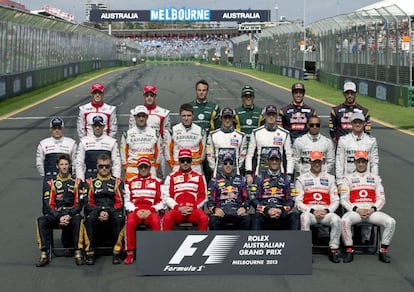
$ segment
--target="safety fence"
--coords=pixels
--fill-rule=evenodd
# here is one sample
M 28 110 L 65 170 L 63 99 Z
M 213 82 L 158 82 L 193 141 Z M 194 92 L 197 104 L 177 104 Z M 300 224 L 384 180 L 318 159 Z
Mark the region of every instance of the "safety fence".
M 413 17 L 408 15 L 397 6 L 393 5 L 376 9 L 358 11 L 348 14 L 320 20 L 309 25 L 306 29 L 300 24 L 285 24 L 233 38 L 233 65 L 242 68 L 253 68 L 263 71 L 286 75 L 295 78 L 306 79 L 310 72 L 315 78 L 336 88 L 340 88 L 345 80 L 352 80 L 357 82 L 360 93 L 398 104 L 408 106 L 414 105 L 413 73 L 414 51 Z
M 42 87 L 69 77 L 90 71 L 112 66 L 118 66 L 129 60 L 136 49 L 128 47 L 118 39 L 110 36 L 93 28 L 23 12 L 5 7 L 0 7 L 0 99 L 7 98 Z

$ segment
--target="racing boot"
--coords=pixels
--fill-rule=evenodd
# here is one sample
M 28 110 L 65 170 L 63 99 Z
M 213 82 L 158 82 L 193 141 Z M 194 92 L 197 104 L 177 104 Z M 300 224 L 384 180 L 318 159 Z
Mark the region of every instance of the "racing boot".
M 379 259 L 379 261 L 386 263 L 390 263 L 391 261 L 387 251 L 382 252 L 380 251 L 378 255 Z
M 112 260 L 112 264 L 115 265 L 121 264 L 121 262 L 120 253 L 114 253 L 113 256 Z
M 82 265 L 84 264 L 83 259 L 82 251 L 80 250 L 75 250 L 75 254 L 74 257 L 76 265 Z
M 86 265 L 94 265 L 95 261 L 94 254 L 95 253 L 90 251 L 86 253 L 86 257 L 85 261 Z
M 353 248 L 347 248 L 345 253 L 345 257 L 343 261 L 345 263 L 349 263 L 353 261 L 353 255 L 354 251 Z
M 337 250 L 331 250 L 329 256 L 329 260 L 334 263 L 340 263 L 339 254 Z
M 124 261 L 124 264 L 129 265 L 133 263 L 134 261 L 135 254 L 134 251 L 127 251 L 127 253 L 126 257 Z
M 48 252 L 44 251 L 42 251 L 39 259 L 37 263 L 36 261 L 36 267 L 42 267 L 49 264 L 49 256 Z

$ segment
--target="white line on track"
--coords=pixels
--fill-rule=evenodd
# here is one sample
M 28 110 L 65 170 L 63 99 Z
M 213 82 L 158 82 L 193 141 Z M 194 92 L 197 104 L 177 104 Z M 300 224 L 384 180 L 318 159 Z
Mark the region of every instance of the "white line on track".
M 11 117 L 5 119 L 7 120 L 36 120 L 49 119 L 52 117 L 48 116 L 34 116 L 30 117 Z M 79 116 L 58 116 L 63 119 L 69 119 L 76 118 Z M 124 117 L 128 117 L 131 115 L 128 113 L 126 114 L 118 114 L 118 116 Z M 177 113 L 170 113 L 171 116 L 179 116 L 179 114 Z M 329 116 L 325 115 L 321 115 L 318 117 L 325 118 L 329 118 Z

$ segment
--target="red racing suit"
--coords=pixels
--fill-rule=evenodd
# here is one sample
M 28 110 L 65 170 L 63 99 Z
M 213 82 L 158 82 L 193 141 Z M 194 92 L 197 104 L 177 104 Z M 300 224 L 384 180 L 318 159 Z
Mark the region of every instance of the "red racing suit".
M 126 222 L 126 231 L 125 235 L 126 251 L 136 250 L 136 228 L 142 224 L 149 226 L 151 230 L 160 231 L 160 218 L 157 212 L 164 208 L 164 205 L 161 199 L 161 180 L 150 175 L 146 177 L 143 177 L 138 174 L 138 175 L 128 180 L 125 185 L 125 194 L 124 198 L 125 202 L 125 208 L 128 212 Z M 140 219 L 137 215 L 137 210 L 148 210 L 152 213 L 145 219 Z
M 93 102 L 88 103 L 79 107 L 79 114 L 77 122 L 77 130 L 79 138 L 80 139 L 85 136 L 93 134 L 92 125 L 93 123 L 92 118 L 98 115 L 103 118 L 105 124 L 104 131 L 108 136 L 115 138 L 117 131 L 118 126 L 117 125 L 116 107 L 105 103 L 100 104 L 96 104 Z
M 302 230 L 310 230 L 310 226 L 319 222 L 320 223 L 331 227 L 329 245 L 331 249 L 338 249 L 341 232 L 341 219 L 335 212 L 339 205 L 339 200 L 338 191 L 335 182 L 335 177 L 325 172 L 315 174 L 311 172 L 307 172 L 296 179 L 295 188 L 298 194 L 295 201 L 297 209 L 302 212 L 300 217 Z M 327 214 L 321 220 L 314 215 L 314 210 L 326 210 Z
M 342 217 L 342 234 L 345 246 L 353 246 L 352 233 L 352 225 L 359 223 L 363 221 L 378 225 L 383 227 L 383 232 L 381 244 L 385 245 L 389 245 L 395 231 L 396 221 L 390 216 L 381 211 L 382 208 L 385 204 L 385 195 L 383 185 L 380 177 L 369 172 L 361 173 L 355 171 L 345 177 L 341 186 L 341 204 L 347 211 Z M 374 212 L 366 219 L 362 218 L 356 211 L 358 208 L 373 209 Z
M 206 197 L 207 189 L 205 179 L 202 173 L 191 170 L 188 172 L 183 172 L 181 169 L 168 175 L 165 181 L 163 195 L 163 200 L 165 203 L 171 210 L 164 215 L 163 226 L 163 230 L 172 230 L 177 223 L 188 222 L 198 225 L 198 230 L 208 230 L 208 217 L 203 210 L 200 210 L 206 201 Z M 193 210 L 191 214 L 187 216 L 183 216 L 177 209 L 182 206 L 189 206 L 193 208 Z

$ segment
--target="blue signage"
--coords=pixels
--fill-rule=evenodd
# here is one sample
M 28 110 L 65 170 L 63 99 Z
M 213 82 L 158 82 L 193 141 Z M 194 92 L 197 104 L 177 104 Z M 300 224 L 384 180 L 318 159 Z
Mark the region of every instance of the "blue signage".
M 90 22 L 146 22 L 150 21 L 157 22 L 205 22 L 209 21 L 232 22 L 263 22 L 270 21 L 270 10 L 212 10 L 205 8 L 188 8 L 184 7 L 180 8 L 169 8 L 163 8 L 147 10 L 90 10 Z
M 150 11 L 150 21 L 172 21 L 183 22 L 181 21 L 188 22 L 195 22 L 210 21 L 210 9 L 202 9 L 204 8 L 199 9 L 187 8 L 184 7 L 179 9 L 172 8 L 152 9 Z

